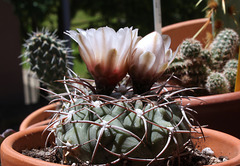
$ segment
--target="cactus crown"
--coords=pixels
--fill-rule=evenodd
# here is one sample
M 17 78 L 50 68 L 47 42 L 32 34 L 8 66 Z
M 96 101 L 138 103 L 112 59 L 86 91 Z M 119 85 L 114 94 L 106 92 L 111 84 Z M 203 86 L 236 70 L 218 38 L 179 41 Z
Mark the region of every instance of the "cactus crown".
M 29 33 L 29 37 L 26 41 L 24 45 L 25 49 L 25 52 L 20 56 L 25 58 L 26 62 L 24 63 L 29 63 L 30 65 L 31 70 L 34 71 L 39 79 L 49 86 L 50 86 L 55 89 L 60 87 L 58 86 L 62 86 L 61 84 L 54 82 L 57 80 L 61 80 L 67 73 L 67 69 L 66 67 L 68 62 L 67 58 L 70 51 L 71 50 L 64 45 L 66 41 L 58 39 L 58 38 L 55 34 L 55 32 L 51 33 L 46 29 L 41 30 L 43 31 L 32 32 L 34 33 L 30 34 Z

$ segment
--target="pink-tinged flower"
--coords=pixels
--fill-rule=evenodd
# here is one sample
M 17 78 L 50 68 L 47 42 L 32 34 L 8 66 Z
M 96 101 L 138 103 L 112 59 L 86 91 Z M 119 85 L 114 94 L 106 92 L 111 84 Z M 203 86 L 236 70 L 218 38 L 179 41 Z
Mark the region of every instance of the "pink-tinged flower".
M 171 48 L 170 50 L 169 48 L 171 43 L 171 40 L 169 36 L 165 35 L 160 35 L 160 34 L 156 32 L 152 32 L 144 37 L 136 44 L 134 49 L 133 50 L 131 55 L 128 60 L 129 68 L 129 74 L 132 80 L 133 84 L 133 88 L 135 93 L 140 94 L 150 90 L 150 89 L 154 82 L 156 82 L 164 72 L 168 66 L 172 61 L 176 54 L 176 52 L 173 56 Z
M 86 64 L 89 71 L 95 80 L 96 85 L 97 93 L 110 94 L 118 82 L 121 81 L 126 74 L 128 69 L 127 64 L 127 58 L 130 54 L 131 50 L 137 39 L 138 33 L 137 29 L 133 30 L 127 27 L 119 29 L 117 32 L 111 28 L 107 27 L 101 27 L 103 28 L 85 30 L 77 29 L 78 32 L 72 30 L 65 33 L 70 36 L 74 40 L 78 43 L 79 47 L 79 51 L 81 56 L 83 60 Z

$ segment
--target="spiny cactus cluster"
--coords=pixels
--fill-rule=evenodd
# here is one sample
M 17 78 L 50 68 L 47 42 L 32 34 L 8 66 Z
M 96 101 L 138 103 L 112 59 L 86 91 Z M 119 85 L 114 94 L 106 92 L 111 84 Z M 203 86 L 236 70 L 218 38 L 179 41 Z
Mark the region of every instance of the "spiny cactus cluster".
M 70 49 L 65 46 L 66 41 L 58 39 L 58 38 L 55 33 L 56 32 L 51 33 L 46 29 L 41 30 L 43 31 L 31 32 L 33 33 L 28 35 L 31 36 L 27 39 L 24 45 L 25 49 L 25 52 L 20 56 L 27 60 L 23 63 L 28 63 L 30 64 L 30 68 L 32 71 L 36 73 L 37 77 L 46 84 L 49 88 L 53 88 L 55 90 L 61 88 L 63 88 L 61 84 L 54 81 L 58 80 L 62 80 L 63 78 L 67 73 L 67 69 L 66 67 L 68 62 L 67 60 Z
M 175 59 L 168 69 L 166 73 L 173 73 L 180 78 L 184 85 L 188 87 L 196 86 L 203 86 L 208 75 L 209 70 L 208 66 L 211 62 L 210 58 L 209 57 L 210 52 L 208 50 L 202 49 L 202 46 L 200 42 L 196 40 L 192 39 L 185 39 L 180 46 L 180 50 Z
M 203 49 L 200 42 L 194 39 L 188 39 L 184 40 L 180 46 L 180 51 L 176 58 L 170 66 L 166 73 L 173 73 L 182 80 L 182 85 L 188 87 L 195 86 L 206 87 L 209 93 L 214 94 L 224 93 L 228 92 L 233 91 L 235 84 L 236 74 L 238 61 L 235 58 L 236 53 L 236 49 L 239 43 L 239 39 L 238 35 L 234 30 L 230 29 L 225 29 L 219 33 L 211 44 L 208 49 Z M 218 78 L 221 80 L 214 80 Z M 224 88 L 221 90 L 219 89 Z
M 83 80 L 75 78 L 71 78 L 64 81 L 68 84 L 73 83 L 70 87 L 76 86 L 75 91 L 68 98 L 59 94 L 59 100 L 64 101 L 61 109 L 56 111 L 56 115 L 49 126 L 51 131 L 55 133 L 56 139 L 56 149 L 61 149 L 60 151 L 64 157 L 65 164 L 79 163 L 86 164 L 117 164 L 122 165 L 122 162 L 129 162 L 126 164 L 141 165 L 145 165 L 158 162 L 172 156 L 178 155 L 190 139 L 190 131 L 191 125 L 182 106 L 175 103 L 171 98 L 173 92 L 161 92 L 164 86 L 157 86 L 158 92 L 156 94 L 156 89 L 145 96 L 135 95 L 130 91 L 127 96 L 122 94 L 119 99 L 109 96 L 93 94 L 89 89 L 90 85 L 85 86 L 81 85 L 76 85 L 75 81 L 83 85 Z M 120 91 L 116 89 L 113 94 Z

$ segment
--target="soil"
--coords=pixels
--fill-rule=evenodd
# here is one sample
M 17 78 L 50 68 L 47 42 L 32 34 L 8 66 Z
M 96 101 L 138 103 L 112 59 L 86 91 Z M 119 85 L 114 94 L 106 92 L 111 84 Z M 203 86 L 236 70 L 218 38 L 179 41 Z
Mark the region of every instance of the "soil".
M 162 161 L 158 161 L 160 162 L 154 164 L 154 166 L 160 166 L 158 165 L 164 166 L 162 165 L 169 166 L 195 166 L 210 165 L 214 165 L 214 164 L 223 162 L 228 160 L 228 158 L 224 156 L 216 157 L 214 156 L 214 152 L 209 148 L 205 148 L 204 150 L 200 151 L 198 149 L 194 149 L 191 147 L 186 147 L 185 151 L 182 154 L 179 158 L 170 159 Z M 50 147 L 45 147 L 47 148 L 38 149 L 24 150 L 23 149 L 22 154 L 35 158 L 46 161 L 55 163 L 59 163 L 63 164 L 61 155 L 57 152 L 57 151 Z M 89 164 L 75 163 L 71 165 L 74 166 L 86 166 Z M 132 164 L 127 161 L 123 161 L 124 165 L 128 166 Z M 180 165 L 179 163 L 180 160 Z

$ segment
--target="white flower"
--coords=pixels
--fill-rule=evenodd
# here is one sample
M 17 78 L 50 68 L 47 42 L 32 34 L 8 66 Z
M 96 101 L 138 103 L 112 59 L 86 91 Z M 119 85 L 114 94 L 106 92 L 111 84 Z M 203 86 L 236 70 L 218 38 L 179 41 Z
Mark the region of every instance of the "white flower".
M 127 64 L 127 58 L 131 52 L 132 47 L 134 46 L 137 39 L 137 35 L 138 31 L 137 29 L 133 30 L 127 27 L 119 29 L 117 32 L 111 28 L 107 27 L 101 27 L 103 28 L 85 30 L 77 29 L 78 32 L 72 30 L 65 33 L 70 36 L 74 40 L 78 43 L 79 47 L 80 54 L 83 60 L 86 64 L 89 71 L 91 73 L 95 80 L 98 93 L 102 93 L 109 94 L 113 89 L 118 82 L 121 81 L 126 74 L 128 69 Z
M 172 61 L 176 54 L 176 52 L 173 56 L 171 48 L 170 50 L 169 48 L 171 43 L 171 40 L 169 36 L 165 35 L 161 35 L 157 32 L 152 32 L 141 39 L 136 45 L 131 55 L 128 60 L 129 68 L 129 73 L 132 79 L 133 83 L 134 92 L 140 94 L 149 90 L 153 84 L 153 83 L 157 81 L 164 72 L 168 66 Z

